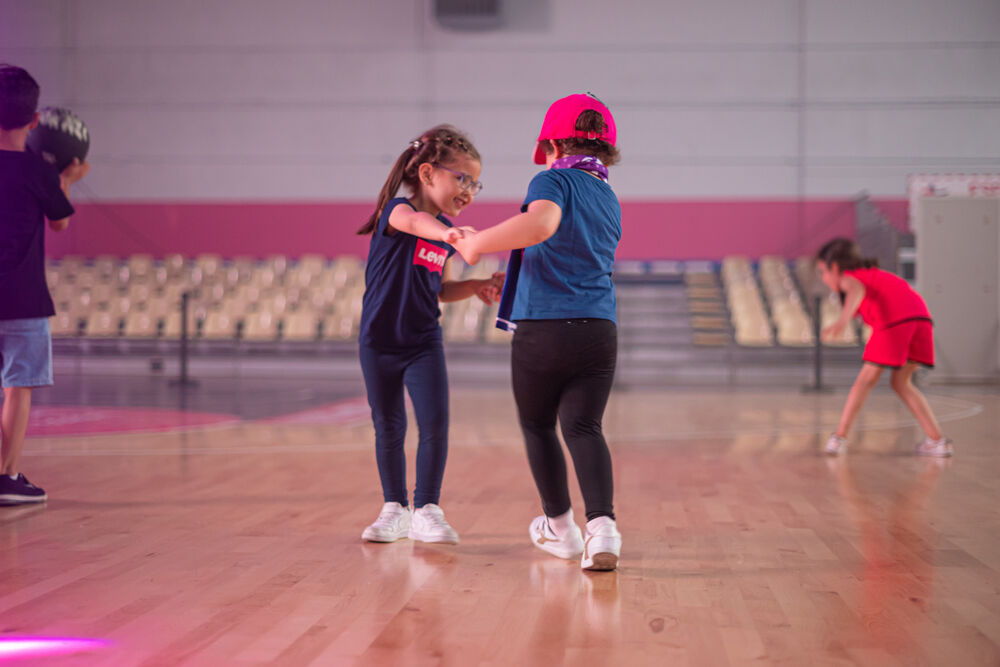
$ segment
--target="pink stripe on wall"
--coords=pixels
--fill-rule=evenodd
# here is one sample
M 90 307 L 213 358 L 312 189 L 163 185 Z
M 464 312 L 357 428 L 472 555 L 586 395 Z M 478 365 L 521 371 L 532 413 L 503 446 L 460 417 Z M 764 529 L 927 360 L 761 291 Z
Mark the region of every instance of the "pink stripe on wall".
M 152 203 L 109 202 L 97 204 L 80 204 L 67 232 L 47 234 L 47 254 L 55 259 L 71 253 L 91 257 L 102 254 L 122 256 L 145 252 L 157 257 L 174 252 L 192 256 L 202 253 L 216 253 L 226 257 L 245 255 L 261 257 L 276 253 L 294 257 L 307 253 L 366 256 L 369 239 L 354 233 L 371 212 L 371 202 L 301 203 L 212 203 L 174 202 Z M 800 203 L 793 200 L 624 201 L 623 206 L 623 237 L 618 254 L 618 259 L 717 259 L 729 254 L 742 254 L 754 257 L 769 254 L 793 257 L 814 252 L 823 242 L 836 235 L 855 235 L 853 201 L 847 200 L 811 200 Z M 519 212 L 519 202 L 479 202 L 460 215 L 458 223 L 484 228 Z M 891 217 L 905 217 L 905 200 L 879 202 Z

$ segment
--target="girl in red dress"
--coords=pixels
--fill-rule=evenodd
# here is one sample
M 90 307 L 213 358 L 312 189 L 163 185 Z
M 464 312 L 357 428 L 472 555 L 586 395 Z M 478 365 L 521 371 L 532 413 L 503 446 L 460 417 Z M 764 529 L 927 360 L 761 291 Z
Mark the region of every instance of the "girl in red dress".
M 846 436 L 866 399 L 879 380 L 884 368 L 892 368 L 891 385 L 924 430 L 926 437 L 916 448 L 917 455 L 948 457 L 952 455 L 952 442 L 944 437 L 929 405 L 922 393 L 911 382 L 918 365 L 934 367 L 933 330 L 931 316 L 923 299 L 906 281 L 892 273 L 879 269 L 876 261 L 862 258 L 857 244 L 847 238 L 836 238 L 825 244 L 817 254 L 817 263 L 822 280 L 833 292 L 842 294 L 843 306 L 841 317 L 823 330 L 823 339 L 836 338 L 857 314 L 873 329 L 863 355 L 863 366 L 849 394 L 836 432 L 830 436 L 824 451 L 832 455 L 843 453 L 847 446 Z

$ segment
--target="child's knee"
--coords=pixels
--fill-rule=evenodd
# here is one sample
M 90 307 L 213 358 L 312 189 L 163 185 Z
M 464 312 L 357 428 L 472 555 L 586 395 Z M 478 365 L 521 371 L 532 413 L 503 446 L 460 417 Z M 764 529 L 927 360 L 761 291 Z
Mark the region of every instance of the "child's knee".
M 880 372 L 864 372 L 860 375 L 859 380 L 866 388 L 871 389 L 878 385 L 880 378 Z

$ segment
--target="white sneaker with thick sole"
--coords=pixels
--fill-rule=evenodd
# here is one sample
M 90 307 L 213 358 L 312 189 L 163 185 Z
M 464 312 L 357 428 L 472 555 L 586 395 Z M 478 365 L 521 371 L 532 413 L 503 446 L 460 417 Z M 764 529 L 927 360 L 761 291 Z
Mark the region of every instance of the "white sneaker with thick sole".
M 443 511 L 438 505 L 430 503 L 414 510 L 409 529 L 409 539 L 432 543 L 443 543 L 456 544 L 460 541 L 458 534 L 446 521 Z
M 529 527 L 529 534 L 534 545 L 546 552 L 563 559 L 576 559 L 583 551 L 583 538 L 579 527 L 574 522 L 563 536 L 556 535 L 549 524 L 548 517 L 542 515 L 534 518 Z
M 846 453 L 847 447 L 847 439 L 833 434 L 829 438 L 824 448 L 824 453 L 828 455 L 834 456 Z
M 925 456 L 941 458 L 951 457 L 953 454 L 952 441 L 947 438 L 943 437 L 938 440 L 926 438 L 916 446 L 916 455 Z
M 616 522 L 608 516 L 601 516 L 587 522 L 584 537 L 584 547 L 581 562 L 581 568 L 587 570 L 613 570 L 617 568 L 621 547 L 621 534 L 617 529 Z
M 383 507 L 376 521 L 363 531 L 362 538 L 367 541 L 376 542 L 392 542 L 407 537 L 411 523 L 411 513 L 409 507 L 403 507 L 399 502 L 386 502 Z

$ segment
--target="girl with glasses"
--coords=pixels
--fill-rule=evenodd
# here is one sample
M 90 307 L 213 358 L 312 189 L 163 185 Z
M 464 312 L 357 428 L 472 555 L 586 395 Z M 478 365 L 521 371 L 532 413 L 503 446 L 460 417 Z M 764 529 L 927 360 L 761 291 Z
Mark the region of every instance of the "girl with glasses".
M 408 145 L 396 161 L 380 193 L 374 212 L 357 234 L 372 235 L 366 269 L 359 343 L 361 364 L 375 431 L 376 459 L 385 503 L 376 521 L 364 530 L 362 538 L 374 542 L 392 542 L 405 537 L 426 542 L 458 543 L 458 534 L 448 523 L 438 503 L 448 449 L 449 399 L 438 304 L 477 296 L 488 304 L 497 301 L 504 274 L 481 280 L 449 280 L 447 262 L 456 250 L 451 246 L 471 228 L 455 228 L 448 218 L 461 214 L 480 190 L 481 156 L 466 136 L 452 126 L 442 125 L 430 129 Z M 407 498 L 404 441 L 406 426 L 404 389 L 410 394 L 419 430 L 415 484 L 412 513 Z M 409 197 L 396 197 L 401 185 L 409 191 Z

